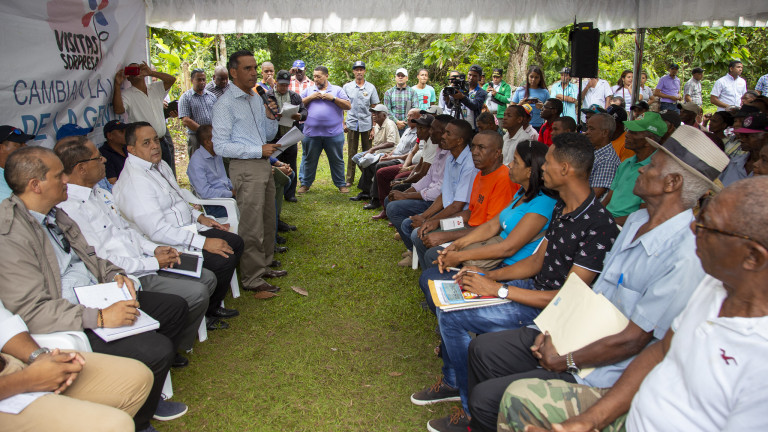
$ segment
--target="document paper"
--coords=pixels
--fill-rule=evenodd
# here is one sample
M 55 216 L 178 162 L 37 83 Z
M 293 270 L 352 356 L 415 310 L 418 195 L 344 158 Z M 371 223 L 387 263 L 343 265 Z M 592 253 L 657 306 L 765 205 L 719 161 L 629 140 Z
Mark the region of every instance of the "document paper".
M 116 282 L 110 283 L 78 287 L 74 288 L 76 294 L 79 302 L 86 307 L 104 309 L 119 301 L 131 300 L 131 296 L 124 284 L 122 288 L 118 287 Z M 158 329 L 159 327 L 159 322 L 144 312 L 139 309 L 140 314 L 136 321 L 130 326 L 126 326 L 115 328 L 100 328 L 92 329 L 99 337 L 108 342 L 136 334 Z

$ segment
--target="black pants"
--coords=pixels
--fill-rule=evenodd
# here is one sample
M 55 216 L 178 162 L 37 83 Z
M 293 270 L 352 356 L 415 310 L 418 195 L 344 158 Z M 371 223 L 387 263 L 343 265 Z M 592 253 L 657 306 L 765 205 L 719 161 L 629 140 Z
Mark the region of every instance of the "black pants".
M 298 144 L 292 146 L 288 148 L 282 153 L 277 157 L 278 160 L 289 165 L 293 171 L 297 175 L 298 171 L 297 166 Z M 292 181 L 283 192 L 284 199 L 295 197 L 296 186 L 298 182 L 296 181 Z
M 187 321 L 188 306 L 183 298 L 175 295 L 140 291 L 137 296 L 142 311 L 160 322 L 160 328 L 156 331 L 146 332 L 110 342 L 106 342 L 90 330 L 85 331 L 94 352 L 130 358 L 140 361 L 146 365 L 152 372 L 154 376 L 154 383 L 145 403 L 134 416 L 136 430 L 143 430 L 149 426 L 149 422 L 156 410 L 167 374 L 175 357 L 181 333 Z
M 371 201 L 379 201 L 378 196 L 379 196 L 378 185 L 376 175 L 377 171 L 382 168 L 400 164 L 403 162 L 398 159 L 381 162 L 374 164 L 375 168 L 374 167 L 371 183 L 370 189 Z
M 205 315 L 209 316 L 219 307 L 221 302 L 225 297 L 235 270 L 240 260 L 244 247 L 244 243 L 241 237 L 236 234 L 217 229 L 210 229 L 205 231 L 201 231 L 200 235 L 209 238 L 216 238 L 225 240 L 234 251 L 228 258 L 205 251 L 203 251 L 203 267 L 209 270 L 215 274 L 217 279 L 216 289 L 210 298 L 208 310 Z
M 361 170 L 362 174 L 357 186 L 362 192 L 371 195 L 371 201 L 378 202 L 378 187 L 376 181 L 376 172 L 381 168 L 402 163 L 398 160 L 393 160 L 391 161 L 380 162 L 372 164 Z
M 476 337 L 469 345 L 468 381 L 469 407 L 471 418 L 470 426 L 473 431 L 496 431 L 499 406 L 506 388 L 514 381 L 527 378 L 554 379 L 575 383 L 574 377 L 568 373 L 551 372 L 538 367 L 538 361 L 531 353 L 530 349 L 540 331 L 528 328 L 482 334 Z
M 170 130 L 167 130 L 165 136 L 160 137 L 160 142 L 162 155 L 162 159 L 170 166 L 175 176 L 176 175 L 175 158 L 175 147 L 170 134 Z
M 402 183 L 392 187 L 392 190 L 396 190 L 399 191 L 404 192 L 414 185 L 411 183 Z

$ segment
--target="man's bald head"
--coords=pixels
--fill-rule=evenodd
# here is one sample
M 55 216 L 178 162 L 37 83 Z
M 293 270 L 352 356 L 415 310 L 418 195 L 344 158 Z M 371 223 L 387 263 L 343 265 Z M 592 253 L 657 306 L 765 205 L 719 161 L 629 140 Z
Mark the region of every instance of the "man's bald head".
M 766 209 L 768 205 L 768 199 L 764 193 L 768 188 L 768 176 L 758 176 L 741 180 L 730 185 L 714 198 L 718 205 L 727 206 L 728 224 L 728 229 L 750 237 L 756 240 L 768 248 L 768 232 L 765 228 L 768 224 L 768 213 Z

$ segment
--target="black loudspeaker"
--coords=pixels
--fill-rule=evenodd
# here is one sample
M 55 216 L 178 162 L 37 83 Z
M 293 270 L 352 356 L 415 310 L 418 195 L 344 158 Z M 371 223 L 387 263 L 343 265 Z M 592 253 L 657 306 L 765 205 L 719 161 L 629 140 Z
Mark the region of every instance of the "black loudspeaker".
M 598 75 L 598 64 L 599 46 L 600 30 L 592 28 L 592 23 L 582 23 L 574 26 L 574 30 L 570 33 L 569 37 L 571 44 L 571 76 L 585 78 L 596 78 Z

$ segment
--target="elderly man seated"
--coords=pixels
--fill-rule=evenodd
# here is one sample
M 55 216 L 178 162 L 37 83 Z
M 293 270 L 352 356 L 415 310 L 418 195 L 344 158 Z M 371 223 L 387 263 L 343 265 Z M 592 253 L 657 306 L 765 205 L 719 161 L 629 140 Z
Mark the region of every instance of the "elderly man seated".
M 0 401 L 18 395 L 33 397 L 33 401 L 16 414 L 0 412 L 0 431 L 45 430 L 55 423 L 57 431 L 73 432 L 82 430 L 83 418 L 98 424 L 100 429 L 118 432 L 134 432 L 135 426 L 132 418 L 145 401 L 152 385 L 152 375 L 149 369 L 138 361 L 126 358 L 92 353 L 61 352 L 57 349 L 42 348 L 32 339 L 23 320 L 6 309 L 0 300 Z M 36 398 L 33 392 L 50 392 Z
M 546 156 L 543 175 L 545 186 L 559 192 L 561 201 L 556 204 L 544 239 L 532 255 L 513 264 L 481 274 L 477 268 L 465 267 L 456 277 L 467 290 L 481 295 L 496 296 L 513 301 L 491 306 L 446 312 L 438 309 L 437 314 L 441 335 L 445 348 L 442 352 L 443 362 L 443 377 L 434 385 L 412 395 L 411 400 L 414 404 L 425 405 L 446 401 L 461 400 L 463 406 L 455 415 L 430 421 L 428 427 L 431 431 L 459 430 L 468 426 L 470 413 L 468 403 L 467 355 L 471 332 L 478 334 L 518 328 L 528 325 L 557 293 L 569 273 L 575 273 L 589 284 L 600 273 L 605 255 L 617 236 L 618 230 L 612 218 L 595 197 L 587 181 L 595 154 L 587 138 L 581 135 L 566 133 L 556 137 Z M 547 222 L 539 220 L 537 230 Z
M 362 191 L 356 196 L 349 199 L 353 201 L 359 201 L 364 200 L 376 195 L 375 193 L 371 193 L 371 187 L 373 179 L 375 175 L 376 165 L 386 152 L 386 150 L 394 147 L 399 144 L 401 138 L 394 120 L 388 117 L 389 112 L 386 106 L 382 104 L 378 104 L 369 110 L 373 121 L 373 127 L 372 132 L 373 136 L 372 147 L 366 151 L 355 154 L 351 160 L 360 167 L 362 174 L 357 187 Z
M 602 388 L 610 388 L 636 355 L 645 347 L 662 339 L 673 320 L 683 309 L 705 274 L 696 255 L 695 238 L 689 227 L 694 220 L 692 209 L 709 189 L 715 187 L 713 181 L 728 162 L 728 158 L 701 131 L 684 125 L 664 143 L 663 151 L 655 152 L 649 165 L 642 167 L 634 188 L 635 193 L 646 201 L 647 207 L 630 215 L 605 262 L 602 273 L 594 285 L 594 291 L 605 296 L 630 320 L 621 332 L 598 340 L 576 351 L 558 353 L 549 337 L 533 327 L 481 335 L 469 347 L 469 405 L 472 413 L 471 428 L 478 431 L 496 431 L 499 405 L 505 390 L 510 383 L 526 378 L 555 379 Z M 596 367 L 588 376 L 579 376 L 580 369 Z
M 185 404 L 160 400 L 162 388 L 180 342 L 180 336 L 187 319 L 188 307 L 183 299 L 175 295 L 143 291 L 135 292 L 123 269 L 97 256 L 92 246 L 88 245 L 76 223 L 62 210 L 54 207 L 67 198 L 67 178 L 61 162 L 51 150 L 40 147 L 27 147 L 12 153 L 7 162 L 4 174 L 14 195 L 0 203 L 0 218 L 6 222 L 0 228 L 0 254 L 5 258 L 0 265 L 0 298 L 8 310 L 19 315 L 34 333 L 46 333 L 71 330 L 84 331 L 94 352 L 117 355 L 139 360 L 152 370 L 154 382 L 146 401 L 134 417 L 136 430 L 154 431 L 148 420 L 153 417 L 168 420 L 181 416 L 188 410 Z M 80 304 L 73 288 L 113 281 L 126 286 L 134 298 L 116 303 L 104 309 L 89 308 Z M 120 327 L 133 324 L 139 314 L 139 303 L 142 311 L 160 322 L 159 330 L 141 333 L 110 342 L 102 340 L 92 329 Z
M 520 380 L 509 387 L 502 402 L 498 431 L 521 430 L 540 432 L 552 428 L 558 431 L 625 430 L 630 432 L 671 430 L 680 431 L 756 431 L 768 429 L 768 418 L 765 414 L 768 398 L 764 388 L 768 342 L 765 335 L 768 318 L 766 297 L 768 274 L 768 239 L 765 228 L 767 223 L 765 191 L 768 187 L 768 177 L 756 177 L 737 182 L 725 189 L 705 206 L 691 226 L 696 235 L 696 252 L 707 275 L 695 290 L 686 307 L 674 320 L 662 340 L 645 348 L 628 367 L 610 390 L 558 381 Z
M 70 178 L 67 185 L 68 199 L 58 205 L 77 223 L 87 242 L 95 248 L 98 256 L 120 266 L 126 273 L 139 279 L 144 290 L 178 295 L 186 300 L 189 308 L 187 326 L 183 333 L 180 349 L 186 351 L 192 349 L 201 322 L 208 307 L 208 300 L 216 286 L 216 278 L 209 270 L 204 269 L 199 279 L 166 272 L 158 276 L 157 270 L 172 267 L 179 262 L 179 252 L 171 247 L 155 244 L 130 227 L 115 208 L 112 194 L 98 186 L 97 180 L 104 176 L 105 166 L 103 158 L 93 143 L 84 136 L 61 139 L 54 149 L 64 167 L 64 173 Z M 178 355 L 174 366 L 185 366 L 187 361 Z

